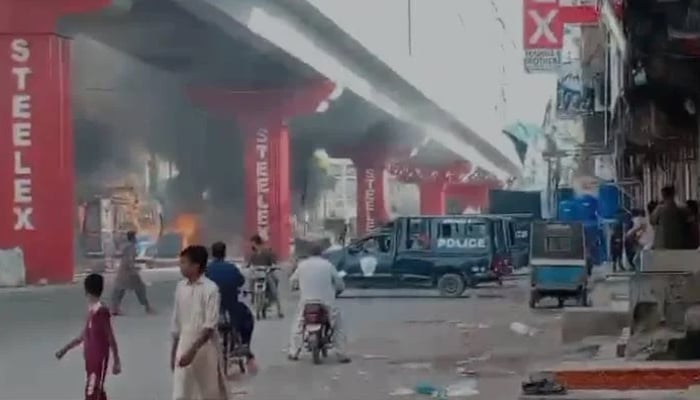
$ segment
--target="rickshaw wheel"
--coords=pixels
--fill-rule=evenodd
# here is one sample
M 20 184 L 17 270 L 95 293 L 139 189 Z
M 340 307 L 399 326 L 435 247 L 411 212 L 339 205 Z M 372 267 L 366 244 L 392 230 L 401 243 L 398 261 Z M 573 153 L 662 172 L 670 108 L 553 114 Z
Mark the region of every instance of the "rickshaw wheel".
M 539 300 L 539 296 L 537 292 L 533 290 L 533 291 L 530 292 L 529 303 L 529 307 L 534 309 L 536 306 Z
M 579 302 L 582 307 L 589 307 L 591 306 L 591 302 L 588 296 L 588 290 L 586 289 L 582 289 L 579 296 Z
M 446 273 L 440 277 L 437 283 L 437 287 L 441 296 L 448 297 L 457 297 L 461 295 L 465 290 L 465 283 L 463 278 L 459 274 L 451 273 Z

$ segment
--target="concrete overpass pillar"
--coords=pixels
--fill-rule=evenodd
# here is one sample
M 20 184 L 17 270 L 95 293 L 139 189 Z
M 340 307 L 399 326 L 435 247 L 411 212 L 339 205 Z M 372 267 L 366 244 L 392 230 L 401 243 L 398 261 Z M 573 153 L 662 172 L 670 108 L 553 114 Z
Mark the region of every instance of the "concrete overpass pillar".
M 74 192 L 75 179 L 73 134 L 70 85 L 70 44 L 68 39 L 55 33 L 57 19 L 70 14 L 93 12 L 112 5 L 112 0 L 1 0 L 0 5 L 0 225 L 0 249 L 19 248 L 23 251 L 27 284 L 72 282 L 74 274 L 74 238 L 76 226 Z
M 444 215 L 446 212 L 446 189 L 447 185 L 445 181 L 438 179 L 433 181 L 425 181 L 418 184 L 420 201 L 420 209 L 421 215 Z
M 381 157 L 355 157 L 353 160 L 356 170 L 357 192 L 357 234 L 361 235 L 365 234 L 378 227 L 389 220 L 387 205 L 387 173 L 384 159 Z
M 336 86 L 331 82 L 323 80 L 292 88 L 253 90 L 231 90 L 223 88 L 190 88 L 189 94 L 193 101 L 216 113 L 234 117 L 243 129 L 245 154 L 244 158 L 246 207 L 245 214 L 245 231 L 246 239 L 254 234 L 260 234 L 277 254 L 281 260 L 289 257 L 292 237 L 289 164 L 290 160 L 288 120 L 296 116 L 313 113 L 323 101 L 327 100 Z

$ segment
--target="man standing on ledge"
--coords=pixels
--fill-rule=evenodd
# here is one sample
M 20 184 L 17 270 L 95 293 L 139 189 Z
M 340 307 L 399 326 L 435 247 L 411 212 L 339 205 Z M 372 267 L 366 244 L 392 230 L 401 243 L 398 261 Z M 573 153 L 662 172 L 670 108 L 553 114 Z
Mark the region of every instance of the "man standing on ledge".
M 679 207 L 676 201 L 676 194 L 674 186 L 666 186 L 661 189 L 662 199 L 662 203 L 653 212 L 650 217 L 650 224 L 655 227 L 654 243 L 653 248 L 657 250 L 676 250 L 686 248 L 686 242 L 688 214 L 684 208 Z

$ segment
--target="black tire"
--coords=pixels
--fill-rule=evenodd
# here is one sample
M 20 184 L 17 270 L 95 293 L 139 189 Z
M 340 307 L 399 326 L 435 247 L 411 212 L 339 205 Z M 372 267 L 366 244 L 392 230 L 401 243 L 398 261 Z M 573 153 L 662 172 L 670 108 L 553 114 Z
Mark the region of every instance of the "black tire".
M 584 288 L 580 291 L 579 298 L 579 302 L 580 306 L 585 307 L 589 307 L 591 306 L 591 302 L 588 295 L 588 290 Z
M 463 277 L 464 282 L 466 290 L 467 289 L 474 288 L 476 287 L 478 283 L 476 279 L 472 276 L 466 273 Z
M 446 297 L 460 297 L 465 290 L 466 286 L 463 277 L 458 274 L 454 273 L 446 273 L 440 277 L 437 283 L 437 287 L 441 296 Z
M 533 291 L 530 292 L 529 303 L 529 307 L 532 309 L 536 308 L 537 304 L 539 300 L 539 296 L 537 292 L 533 290 Z
M 315 365 L 321 364 L 321 342 L 320 333 L 315 333 L 310 339 L 309 347 L 312 354 L 312 360 Z
M 266 315 L 266 306 L 265 297 L 264 293 L 256 292 L 254 296 L 254 301 L 256 313 L 256 317 L 258 320 L 263 319 L 265 319 Z

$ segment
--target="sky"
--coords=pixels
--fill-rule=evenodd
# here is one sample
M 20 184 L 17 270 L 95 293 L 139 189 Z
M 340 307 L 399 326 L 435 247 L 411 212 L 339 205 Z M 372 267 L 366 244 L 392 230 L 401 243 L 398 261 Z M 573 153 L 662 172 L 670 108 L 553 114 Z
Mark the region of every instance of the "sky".
M 525 73 L 523 67 L 522 32 L 522 0 L 411 0 L 411 45 L 409 46 L 408 0 L 308 0 L 401 75 L 405 77 L 442 107 L 451 112 L 477 133 L 498 139 L 492 132 L 499 132 L 503 125 L 518 120 L 539 124 L 542 120 L 547 102 L 555 92 L 556 77 L 552 75 L 534 75 Z M 500 87 L 506 82 L 506 108 L 497 111 L 493 108 L 500 103 Z M 505 22 L 506 34 L 501 27 L 497 16 Z M 505 78 L 502 70 L 505 65 Z

